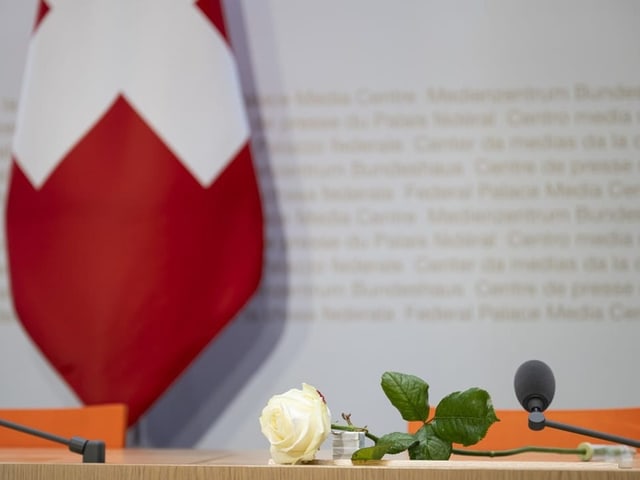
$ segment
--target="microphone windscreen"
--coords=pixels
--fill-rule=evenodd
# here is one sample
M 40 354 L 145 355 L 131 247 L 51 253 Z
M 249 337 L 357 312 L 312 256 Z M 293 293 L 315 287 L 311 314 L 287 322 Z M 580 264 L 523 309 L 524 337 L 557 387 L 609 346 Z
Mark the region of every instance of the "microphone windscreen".
M 516 397 L 525 410 L 530 411 L 537 406 L 542 412 L 548 407 L 552 400 L 555 392 L 555 379 L 553 373 L 548 365 L 541 361 L 537 360 L 530 360 L 523 363 L 517 370 L 514 379 L 514 386 Z

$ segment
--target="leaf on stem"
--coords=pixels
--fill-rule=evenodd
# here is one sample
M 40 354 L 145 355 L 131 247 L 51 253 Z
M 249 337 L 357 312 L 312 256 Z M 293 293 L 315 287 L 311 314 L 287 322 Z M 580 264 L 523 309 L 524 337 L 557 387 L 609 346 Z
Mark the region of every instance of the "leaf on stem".
M 450 457 L 452 449 L 451 443 L 441 438 L 436 435 L 431 424 L 426 424 L 413 435 L 417 442 L 408 449 L 410 459 L 415 460 L 446 460 Z
M 386 395 L 394 406 L 398 409 L 404 420 L 409 421 L 426 421 L 429 412 L 428 397 L 428 384 L 423 380 L 416 376 L 397 372 L 386 372 L 382 375 L 381 384 L 382 388 Z
M 471 388 L 462 392 L 455 392 L 442 399 L 436 408 L 435 416 L 431 424 L 436 435 L 444 440 L 466 446 L 475 444 L 485 436 L 490 426 L 498 420 L 489 394 L 484 390 L 477 388 Z
M 396 454 L 404 451 L 417 442 L 415 436 L 407 433 L 396 432 L 381 436 L 374 446 L 362 448 L 353 453 L 351 460 L 378 460 L 387 454 Z

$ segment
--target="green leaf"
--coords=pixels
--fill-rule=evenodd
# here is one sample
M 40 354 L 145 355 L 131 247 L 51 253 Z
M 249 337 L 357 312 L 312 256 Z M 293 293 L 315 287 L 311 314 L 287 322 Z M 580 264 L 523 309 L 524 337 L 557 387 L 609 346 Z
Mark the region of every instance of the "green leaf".
M 418 440 L 411 434 L 398 432 L 394 432 L 380 437 L 374 446 L 362 448 L 353 453 L 351 459 L 354 460 L 378 460 L 387 454 L 396 454 L 406 450 Z
M 383 445 L 373 445 L 375 446 L 365 447 L 355 451 L 352 455 L 351 460 L 380 460 L 387 452 L 387 446 Z
M 386 372 L 382 375 L 381 384 L 382 388 L 386 395 L 394 406 L 398 409 L 404 420 L 409 421 L 426 421 L 429 413 L 428 396 L 428 384 L 417 376 L 395 372 Z
M 485 436 L 490 426 L 498 420 L 489 394 L 484 390 L 477 388 L 471 388 L 463 392 L 455 392 L 441 400 L 436 409 L 435 416 L 431 423 L 436 435 L 444 440 L 466 446 L 475 444 Z
M 408 433 L 398 432 L 394 432 L 380 437 L 376 445 L 383 445 L 388 446 L 387 453 L 392 454 L 400 453 L 408 449 L 412 445 L 418 441 L 414 435 Z
M 426 424 L 416 432 L 414 436 L 418 441 L 408 449 L 410 459 L 415 460 L 446 460 L 450 457 L 452 449 L 451 443 L 438 437 L 435 433 L 431 424 Z

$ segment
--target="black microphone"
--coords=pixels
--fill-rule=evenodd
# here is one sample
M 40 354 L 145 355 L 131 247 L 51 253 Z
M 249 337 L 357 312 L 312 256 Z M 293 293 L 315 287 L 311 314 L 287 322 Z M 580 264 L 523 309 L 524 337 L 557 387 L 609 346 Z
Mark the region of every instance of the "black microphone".
M 544 411 L 549 405 L 554 397 L 555 389 L 555 379 L 552 371 L 545 363 L 538 360 L 529 360 L 521 365 L 516 372 L 514 379 L 514 387 L 517 399 L 527 412 L 538 411 Z
M 525 362 L 517 369 L 514 379 L 514 386 L 516 397 L 525 410 L 529 412 L 528 426 L 531 430 L 541 430 L 546 427 L 552 428 L 614 442 L 634 447 L 640 448 L 640 441 L 605 433 L 552 421 L 546 419 L 543 412 L 547 409 L 555 393 L 555 379 L 550 367 L 540 360 L 530 360 Z
M 46 432 L 35 429 L 19 424 L 5 420 L 0 419 L 0 425 L 26 434 L 36 436 L 54 442 L 68 446 L 69 450 L 75 453 L 82 454 L 83 463 L 105 463 L 105 442 L 100 440 L 87 440 L 79 436 L 75 436 L 70 439 Z

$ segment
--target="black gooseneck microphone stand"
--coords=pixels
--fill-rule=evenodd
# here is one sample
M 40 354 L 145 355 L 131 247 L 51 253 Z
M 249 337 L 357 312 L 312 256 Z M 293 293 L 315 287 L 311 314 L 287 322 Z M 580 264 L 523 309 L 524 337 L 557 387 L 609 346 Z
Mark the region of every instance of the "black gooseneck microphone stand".
M 555 392 L 555 379 L 551 370 L 545 363 L 538 360 L 529 360 L 521 365 L 516 372 L 514 380 L 514 387 L 516 395 L 522 406 L 529 412 L 528 425 L 530 429 L 538 431 L 547 427 L 592 437 L 633 447 L 640 448 L 640 441 L 619 436 L 557 422 L 546 419 L 543 412 L 550 404 Z
M 533 430 L 541 430 L 548 427 L 573 433 L 584 435 L 633 447 L 640 448 L 640 441 L 635 440 L 615 435 L 584 428 L 557 422 L 546 419 L 542 411 L 533 410 L 529 413 L 528 422 L 529 428 Z
M 105 442 L 98 440 L 87 440 L 79 436 L 75 436 L 70 439 L 49 433 L 41 431 L 12 422 L 6 420 L 0 419 L 0 426 L 38 437 L 68 446 L 69 450 L 75 453 L 81 454 L 83 463 L 105 463 Z

